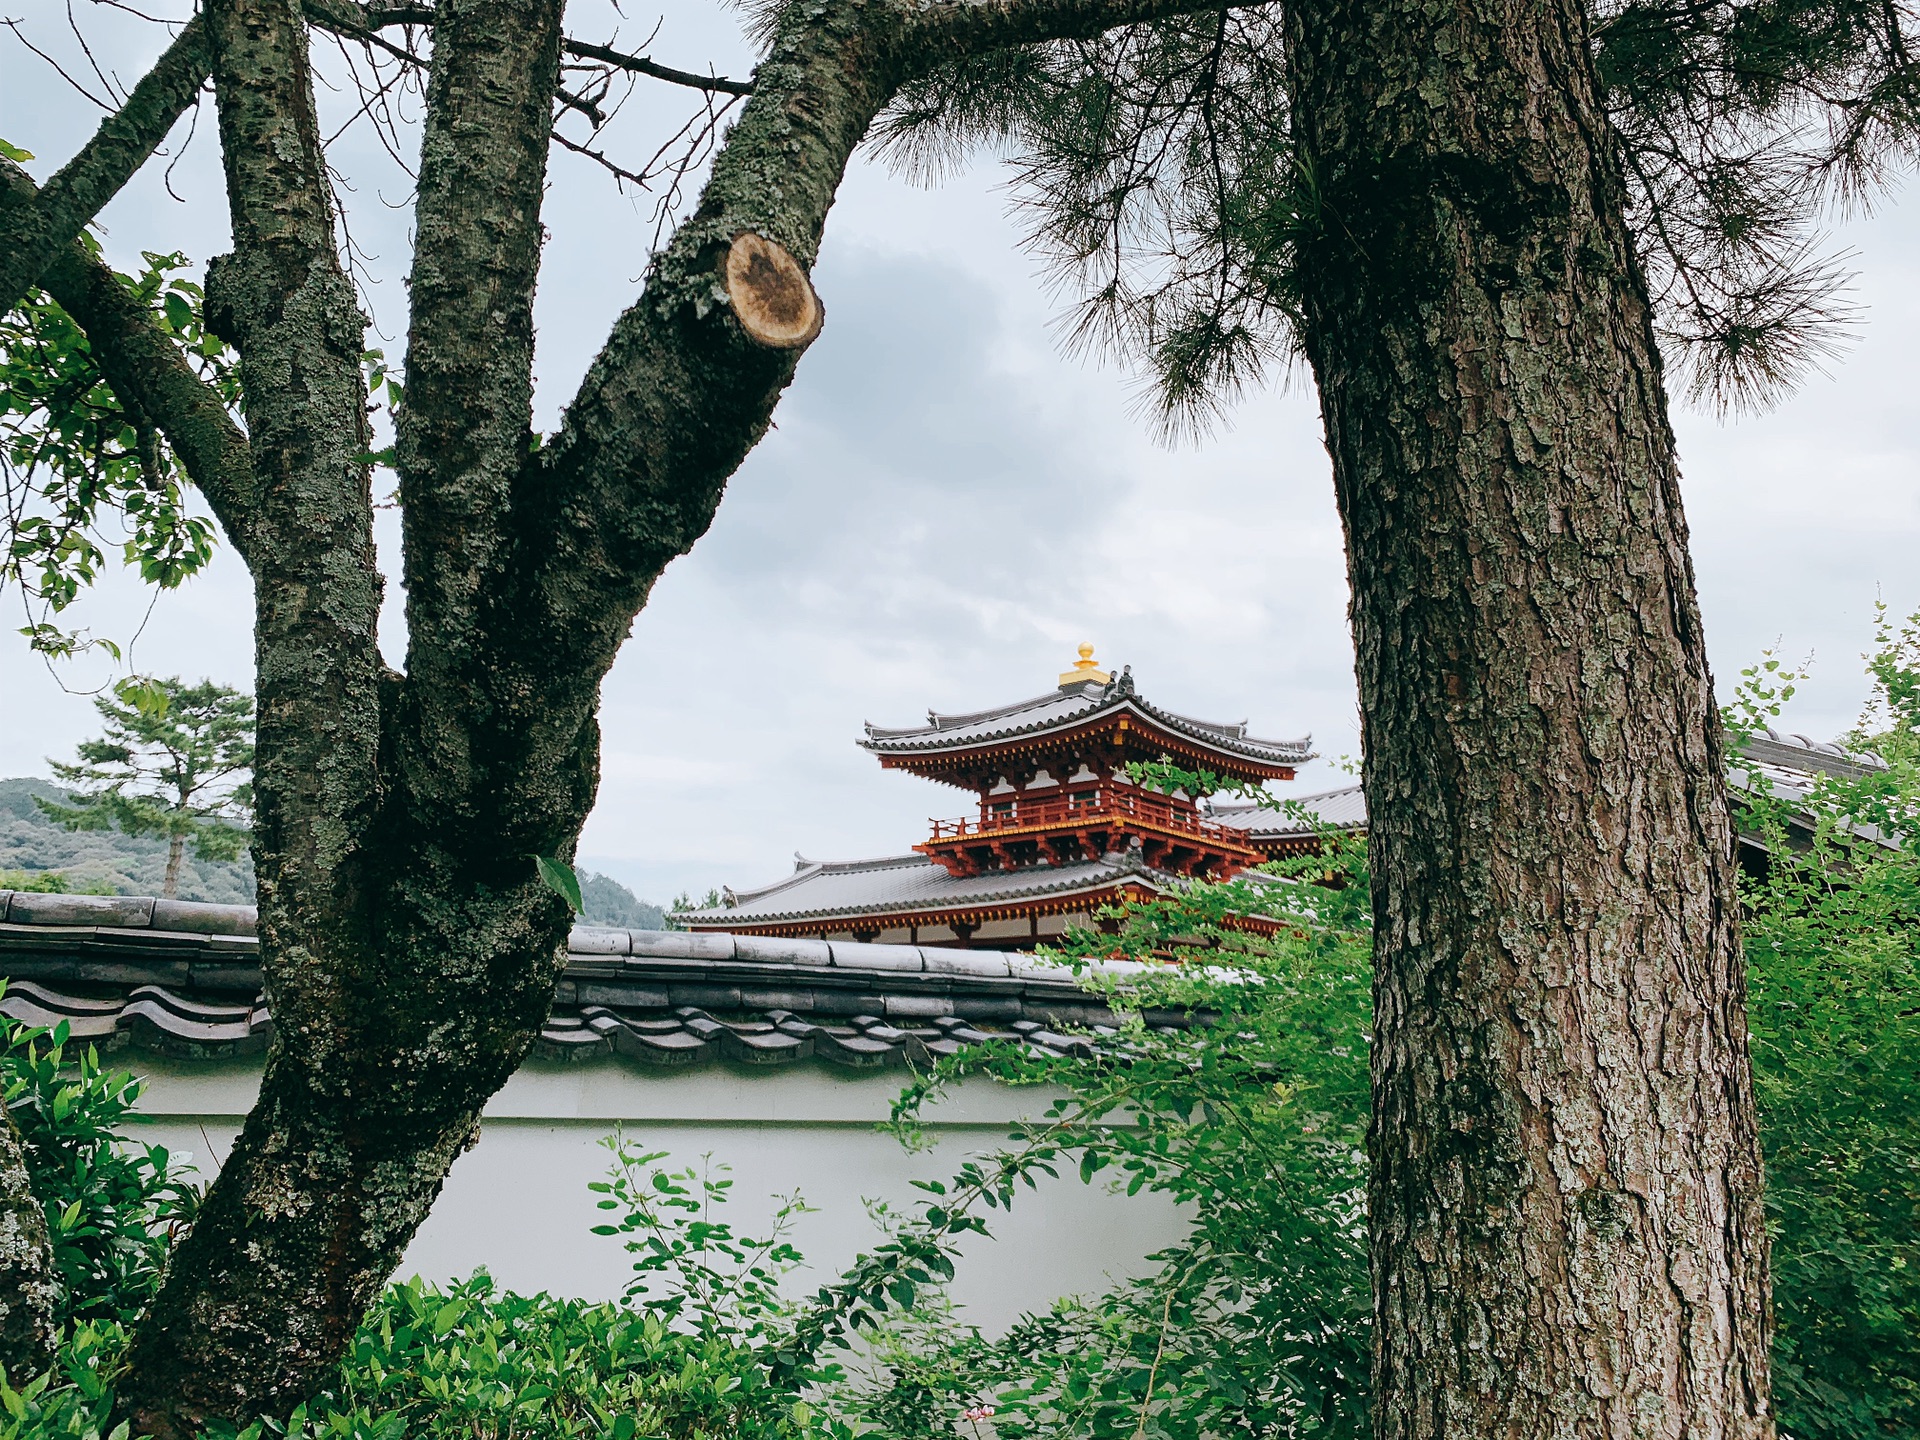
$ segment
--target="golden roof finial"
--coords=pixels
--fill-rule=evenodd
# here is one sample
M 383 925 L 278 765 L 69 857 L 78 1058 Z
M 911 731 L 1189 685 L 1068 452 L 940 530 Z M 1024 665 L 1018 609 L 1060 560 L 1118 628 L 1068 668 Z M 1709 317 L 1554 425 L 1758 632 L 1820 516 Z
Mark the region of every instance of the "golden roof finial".
M 1062 688 L 1090 681 L 1106 684 L 1111 678 L 1109 673 L 1097 667 L 1094 657 L 1095 646 L 1091 642 L 1078 645 L 1079 658 L 1071 670 L 1060 675 L 1059 683 Z

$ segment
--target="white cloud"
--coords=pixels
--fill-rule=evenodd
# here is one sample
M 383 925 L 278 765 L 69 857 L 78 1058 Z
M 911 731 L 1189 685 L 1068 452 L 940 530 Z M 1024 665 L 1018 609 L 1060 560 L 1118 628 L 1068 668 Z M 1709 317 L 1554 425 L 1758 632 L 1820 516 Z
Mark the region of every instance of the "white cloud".
M 855 746 L 862 720 L 909 723 L 930 707 L 967 710 L 1043 691 L 1086 639 L 1110 662 L 1131 661 L 1145 693 L 1170 706 L 1284 736 L 1310 731 L 1329 758 L 1358 749 L 1340 533 L 1314 399 L 1306 388 L 1249 398 L 1229 428 L 1198 448 L 1159 449 L 1135 414 L 1126 373 L 1059 355 L 1050 325 L 1058 311 L 1019 250 L 991 169 L 928 193 L 856 165 L 832 218 L 818 278 L 829 322 L 777 416 L 777 427 L 735 478 L 710 535 L 665 574 L 603 690 L 604 780 L 582 857 L 656 898 L 721 882 L 752 886 L 787 872 L 794 849 L 819 857 L 898 852 L 924 835 L 927 816 L 953 813 L 958 792 L 888 772 Z M 1845 235 L 1860 252 L 1869 323 L 1858 348 L 1774 414 L 1725 426 L 1695 415 L 1678 416 L 1697 566 L 1713 661 L 1726 678 L 1778 636 L 1787 655 L 1820 658 L 1795 727 L 1830 735 L 1849 724 L 1865 691 L 1858 666 L 1877 589 L 1899 608 L 1920 606 L 1920 445 L 1910 417 L 1920 358 L 1920 208 L 1894 206 Z M 561 159 L 546 213 L 553 237 L 541 286 L 539 414 L 549 425 L 645 267 L 646 215 L 583 165 Z M 230 557 L 158 609 L 139 656 L 148 668 L 244 683 L 251 666 L 248 581 Z M 175 176 L 181 206 L 147 175 L 110 209 L 112 253 L 178 246 L 200 261 L 225 242 L 216 158 L 204 135 Z M 406 253 L 404 178 L 363 139 L 342 147 L 356 239 L 372 253 L 370 303 L 387 334 L 397 333 Z M 92 713 L 15 648 L 0 703 L 0 774 L 32 773 L 91 729 Z M 94 120 L 12 54 L 1 133 L 57 162 Z M 680 62 L 740 63 L 728 11 L 686 8 L 659 43 Z M 146 597 L 117 577 L 93 609 L 103 630 L 130 632 Z M 1343 783 L 1325 761 L 1303 773 L 1301 790 Z

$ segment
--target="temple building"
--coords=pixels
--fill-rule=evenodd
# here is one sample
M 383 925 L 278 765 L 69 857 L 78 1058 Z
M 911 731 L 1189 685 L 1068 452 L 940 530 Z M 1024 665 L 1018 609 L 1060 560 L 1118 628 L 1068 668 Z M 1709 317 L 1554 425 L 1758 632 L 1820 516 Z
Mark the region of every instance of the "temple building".
M 906 854 L 856 861 L 817 861 L 798 856 L 793 874 L 756 890 L 726 890 L 720 906 L 675 913 L 674 922 L 687 930 L 847 941 L 1024 949 L 1057 937 L 1123 897 L 1150 898 L 1187 879 L 1221 880 L 1313 843 L 1312 816 L 1322 807 L 1344 812 L 1357 788 L 1304 799 L 1294 810 L 1254 804 L 1208 806 L 1204 798 L 1134 784 L 1126 766 L 1169 759 L 1183 768 L 1247 782 L 1291 781 L 1297 765 L 1313 758 L 1309 739 L 1267 740 L 1250 736 L 1247 726 L 1198 720 L 1160 708 L 1139 696 L 1129 667 L 1116 676 L 1098 668 L 1091 645 L 1081 645 L 1079 659 L 1047 694 L 970 714 L 929 713 L 927 724 L 899 730 L 867 725 L 862 745 L 887 769 L 903 770 L 970 793 L 971 813 L 931 822 L 931 835 Z

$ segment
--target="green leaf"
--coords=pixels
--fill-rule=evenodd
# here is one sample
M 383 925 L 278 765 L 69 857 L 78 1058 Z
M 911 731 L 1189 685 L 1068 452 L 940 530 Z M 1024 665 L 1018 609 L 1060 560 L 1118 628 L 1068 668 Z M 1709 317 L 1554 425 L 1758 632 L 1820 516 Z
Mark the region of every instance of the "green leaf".
M 566 901 L 577 915 L 584 909 L 580 883 L 574 870 L 567 864 L 557 859 L 536 854 L 531 857 L 535 862 L 540 879 L 547 887 Z

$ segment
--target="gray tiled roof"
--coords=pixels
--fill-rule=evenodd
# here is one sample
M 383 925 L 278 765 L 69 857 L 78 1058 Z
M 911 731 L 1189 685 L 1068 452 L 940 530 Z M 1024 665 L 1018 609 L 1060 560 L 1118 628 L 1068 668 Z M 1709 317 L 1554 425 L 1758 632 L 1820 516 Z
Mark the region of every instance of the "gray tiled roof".
M 1739 755 L 1728 766 L 1728 782 L 1733 791 L 1750 794 L 1763 790 L 1788 806 L 1802 806 L 1819 783 L 1822 773 L 1845 779 L 1859 778 L 1886 768 L 1886 762 L 1870 752 L 1849 751 L 1799 735 L 1782 735 L 1770 729 L 1738 745 Z M 1900 841 L 1872 824 L 1858 824 L 1847 827 L 1860 839 L 1895 847 Z M 1815 822 L 1806 811 L 1795 810 L 1788 822 L 1794 829 L 1811 830 Z M 1742 834 L 1742 844 L 1759 845 L 1759 836 Z
M 1885 761 L 1870 752 L 1850 751 L 1831 743 L 1769 729 L 1740 744 L 1740 751 L 1767 778 L 1778 798 L 1790 801 L 1805 798 L 1821 772 L 1852 779 L 1885 768 Z M 1318 825 L 1351 830 L 1365 827 L 1367 816 L 1364 794 L 1359 784 L 1291 800 L 1291 804 L 1306 812 L 1305 818 L 1291 812 L 1288 806 L 1214 801 L 1209 816 L 1222 824 L 1246 830 L 1251 838 L 1278 838 L 1309 833 Z M 1736 789 L 1748 789 L 1743 772 L 1750 767 L 1735 765 L 1729 778 Z
M 1223 752 L 1278 764 L 1298 764 L 1312 758 L 1310 736 L 1295 740 L 1268 740 L 1249 736 L 1246 722 L 1222 723 L 1203 721 L 1164 710 L 1135 695 L 1129 683 L 1082 682 L 1006 706 L 967 714 L 950 715 L 929 711 L 926 726 L 891 729 L 867 724 L 863 747 L 878 754 L 938 753 L 1075 725 L 1097 716 L 1126 711 Z
M 1357 785 L 1301 797 L 1279 805 L 1262 805 L 1251 802 L 1214 802 L 1209 809 L 1209 817 L 1221 824 L 1246 831 L 1251 839 L 1274 838 L 1309 834 L 1322 827 L 1358 830 L 1366 825 L 1366 805 L 1361 786 Z
M 1856 778 L 1886 768 L 1886 762 L 1873 752 L 1847 750 L 1834 743 L 1816 741 L 1802 734 L 1784 734 L 1769 728 L 1737 744 L 1742 753 L 1762 763 L 1808 773 L 1825 772 L 1844 778 Z
M 578 927 L 536 1053 L 549 1058 L 622 1058 L 647 1065 L 680 1066 L 722 1059 L 746 1065 L 813 1059 L 857 1067 L 902 1063 L 994 1036 L 1065 1052 L 1088 1043 L 1054 1027 L 1104 1027 L 1112 1014 L 1065 970 L 1029 955 L 1001 952 Z M 273 1020 L 262 996 L 252 907 L 184 904 L 146 899 L 0 892 L 0 973 L 10 977 L 0 1014 L 39 1025 L 67 1021 L 74 1035 L 109 1049 L 129 1044 L 184 1058 L 218 1058 L 263 1052 Z M 1185 1023 L 1169 1013 L 1153 1017 L 1160 1025 Z M 1122 974 L 1136 967 L 1111 963 L 1100 968 Z
M 1057 865 L 1042 865 L 957 878 L 926 856 L 911 854 L 868 860 L 824 862 L 799 858 L 794 874 L 758 889 L 734 893 L 727 906 L 678 913 L 676 918 L 694 924 L 780 921 L 787 919 L 918 912 L 994 905 L 1014 900 L 1099 892 L 1124 879 L 1158 890 L 1171 883 L 1171 877 L 1118 856 Z

